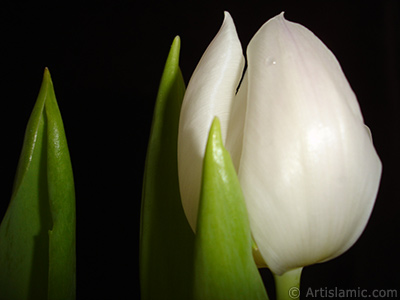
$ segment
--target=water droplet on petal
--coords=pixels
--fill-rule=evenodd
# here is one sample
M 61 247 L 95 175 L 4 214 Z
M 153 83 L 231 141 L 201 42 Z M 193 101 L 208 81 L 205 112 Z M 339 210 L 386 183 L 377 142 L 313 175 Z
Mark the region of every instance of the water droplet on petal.
M 276 65 L 276 60 L 272 57 L 267 57 L 265 60 L 265 65 L 268 66 Z

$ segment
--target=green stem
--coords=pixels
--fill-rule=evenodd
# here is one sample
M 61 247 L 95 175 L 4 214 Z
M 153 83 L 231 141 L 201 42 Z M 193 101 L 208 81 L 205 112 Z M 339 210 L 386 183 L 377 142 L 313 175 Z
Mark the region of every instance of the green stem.
M 277 300 L 296 300 L 300 299 L 300 281 L 301 273 L 303 268 L 302 267 L 287 272 L 280 276 L 274 274 L 275 281 Z

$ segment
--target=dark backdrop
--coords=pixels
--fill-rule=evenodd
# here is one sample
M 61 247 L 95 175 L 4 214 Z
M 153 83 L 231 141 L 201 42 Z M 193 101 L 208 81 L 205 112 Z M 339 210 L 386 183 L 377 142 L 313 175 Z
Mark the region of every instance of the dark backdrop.
M 397 1 L 345 1 L 285 2 L 264 0 L 260 1 L 187 1 L 183 3 L 163 1 L 96 1 L 95 5 L 83 1 L 78 5 L 42 4 L 37 1 L 28 4 L 2 3 L 0 11 L 1 54 L 0 58 L 2 79 L 0 83 L 1 113 L 1 186 L 0 217 L 4 213 L 10 197 L 14 174 L 22 144 L 25 127 L 39 90 L 44 67 L 50 68 L 68 139 L 75 176 L 77 199 L 77 219 L 78 299 L 124 299 L 139 294 L 138 271 L 138 252 L 141 185 L 146 150 L 154 103 L 161 74 L 170 45 L 175 35 L 182 36 L 181 65 L 186 84 L 205 49 L 218 30 L 223 20 L 223 11 L 228 10 L 233 17 L 244 49 L 253 35 L 264 22 L 284 10 L 286 19 L 300 23 L 312 30 L 336 55 L 360 103 L 366 123 L 372 130 L 376 147 L 384 166 L 381 187 L 371 219 L 362 237 L 347 253 L 330 262 L 305 268 L 302 279 L 302 292 L 306 294 L 308 286 L 314 289 L 397 289 L 400 294 L 399 233 L 399 128 L 399 6 Z M 269 272 L 263 271 L 269 287 Z

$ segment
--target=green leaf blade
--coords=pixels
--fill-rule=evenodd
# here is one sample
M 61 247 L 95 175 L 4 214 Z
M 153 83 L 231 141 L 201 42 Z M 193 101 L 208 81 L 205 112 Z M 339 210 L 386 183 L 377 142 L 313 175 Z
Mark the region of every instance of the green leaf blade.
M 73 300 L 76 296 L 76 222 L 75 199 L 75 191 L 72 167 L 62 119 L 56 99 L 49 72 L 44 76 L 49 76 L 48 80 L 50 85 L 48 96 L 45 107 L 46 119 L 48 124 L 47 129 L 48 142 L 47 143 L 47 169 L 48 191 L 49 203 L 53 225 L 49 233 L 49 267 L 48 300 Z
M 180 110 L 185 90 L 185 86 L 179 66 L 180 38 L 176 37 L 173 42 L 163 73 L 156 102 L 146 161 L 143 185 L 141 217 L 140 264 L 141 299 L 157 299 L 190 300 L 193 257 L 194 235 L 185 217 L 181 203 L 179 189 L 177 165 L 177 139 Z
M 219 122 L 216 117 L 211 127 L 204 160 L 202 184 L 195 247 L 195 263 L 194 300 L 219 300 L 224 299 L 228 300 L 268 299 L 265 289 L 252 255 L 252 241 L 246 207 L 239 183 L 229 154 L 223 146 Z
M 51 149 L 56 139 L 50 133 L 55 130 L 54 123 L 63 124 L 57 107 L 54 111 L 54 104 L 57 105 L 49 71 L 46 69 L 38 97 L 27 126 L 22 151 L 17 169 L 13 191 L 9 206 L 0 226 L 0 299 L 75 299 L 75 282 L 62 297 L 52 297 L 50 292 L 55 286 L 54 282 L 71 282 L 70 277 L 75 277 L 75 200 L 73 186 L 72 168 L 68 171 L 63 168 L 61 179 L 56 187 L 54 180 L 60 172 L 56 169 L 62 165 L 71 165 L 67 147 L 60 147 L 55 151 Z M 68 220 L 68 224 L 64 221 L 54 218 L 56 209 L 51 203 L 60 201 L 60 193 L 65 199 L 58 209 L 63 216 L 68 210 L 73 216 L 73 221 Z M 70 235 L 62 234 L 62 241 L 54 243 L 49 235 L 49 231 L 58 232 L 60 224 L 69 228 Z M 66 243 L 71 241 L 74 245 L 72 256 L 59 255 L 55 258 L 51 253 L 64 251 Z M 58 264 L 65 270 L 69 270 L 73 267 L 73 275 L 68 271 L 64 271 L 64 276 L 55 275 L 51 270 Z M 58 133 L 58 139 L 65 139 L 65 134 L 63 128 Z M 58 186 L 64 186 L 62 192 Z M 54 162 L 55 156 L 60 159 L 55 159 L 57 167 Z M 71 298 L 64 296 L 72 294 Z
M 30 299 L 47 298 L 48 264 L 48 242 L 47 229 L 51 227 L 51 216 L 47 202 L 48 201 L 46 191 L 47 179 L 44 173 L 46 163 L 42 153 L 45 142 L 44 133 L 45 126 L 41 117 L 37 123 L 35 138 L 29 148 L 26 143 L 21 157 L 11 201 L 0 227 L 0 299 Z M 32 270 L 40 266 L 39 273 L 33 274 Z M 29 164 L 24 161 L 25 155 L 30 158 Z M 25 141 L 30 140 L 26 137 Z

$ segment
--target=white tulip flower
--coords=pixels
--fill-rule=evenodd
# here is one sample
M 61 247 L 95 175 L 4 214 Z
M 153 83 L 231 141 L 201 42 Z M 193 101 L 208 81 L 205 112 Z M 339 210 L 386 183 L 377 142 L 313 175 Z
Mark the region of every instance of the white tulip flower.
M 182 105 L 179 127 L 178 144 L 178 160 L 179 180 L 183 207 L 191 227 L 195 231 L 201 181 L 202 163 L 209 129 L 215 116 L 220 119 L 223 138 L 236 168 L 246 203 L 253 237 L 264 260 L 273 273 L 280 275 L 293 269 L 335 258 L 350 248 L 360 236 L 369 219 L 379 187 L 382 165 L 373 145 L 369 130 L 365 125 L 357 100 L 335 56 L 313 33 L 301 25 L 284 20 L 283 13 L 271 19 L 262 26 L 252 39 L 247 49 L 247 70 L 237 91 L 243 73 L 244 59 L 233 21 L 227 12 L 222 27 L 205 52 L 191 78 Z

